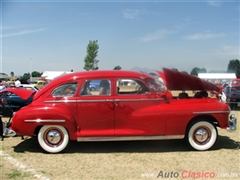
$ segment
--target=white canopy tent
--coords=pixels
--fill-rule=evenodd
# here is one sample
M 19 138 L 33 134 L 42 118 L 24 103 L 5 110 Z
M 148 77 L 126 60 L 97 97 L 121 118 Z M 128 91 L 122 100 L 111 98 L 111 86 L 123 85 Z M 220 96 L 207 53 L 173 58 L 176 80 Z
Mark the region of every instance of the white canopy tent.
M 214 79 L 212 80 L 217 79 L 225 79 L 227 80 L 234 79 L 236 78 L 236 74 L 234 73 L 198 73 L 198 77 L 202 79 Z
M 231 80 L 236 78 L 236 74 L 234 73 L 198 73 L 198 77 L 202 79 L 209 80 Z
M 224 86 L 231 83 L 232 80 L 236 78 L 236 74 L 234 73 L 199 73 L 198 76 L 200 78 L 213 83 L 217 85 L 221 85 Z

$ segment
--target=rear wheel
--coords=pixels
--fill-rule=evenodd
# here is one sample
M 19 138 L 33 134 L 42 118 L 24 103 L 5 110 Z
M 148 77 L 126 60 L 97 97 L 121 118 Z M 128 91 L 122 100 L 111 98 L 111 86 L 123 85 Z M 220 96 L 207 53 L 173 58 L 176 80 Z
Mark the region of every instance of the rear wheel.
M 190 127 L 189 127 L 186 135 L 186 139 L 188 143 L 193 149 L 201 151 L 210 149 L 215 143 L 217 139 L 218 135 L 217 129 L 216 128 L 212 123 L 205 121 L 199 121 L 190 125 Z
M 68 146 L 69 142 L 69 136 L 67 131 L 63 126 L 53 125 L 44 125 L 40 130 L 38 134 L 38 142 L 39 144 L 42 148 L 44 150 L 47 152 L 52 153 L 58 153 L 62 151 Z

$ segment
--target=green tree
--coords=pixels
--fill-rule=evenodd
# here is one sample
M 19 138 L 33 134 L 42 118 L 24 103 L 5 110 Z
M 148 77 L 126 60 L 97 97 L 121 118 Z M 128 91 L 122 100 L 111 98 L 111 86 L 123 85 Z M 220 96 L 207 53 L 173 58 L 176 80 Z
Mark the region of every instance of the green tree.
M 197 67 L 193 68 L 191 72 L 189 73 L 194 76 L 198 76 L 198 72 L 201 70 Z
M 31 73 L 32 77 L 41 77 L 42 73 L 35 71 L 34 71 Z
M 236 60 L 230 60 L 228 65 L 227 72 L 234 73 L 236 74 L 237 78 L 240 78 L 240 63 L 238 59 L 234 59 Z
M 226 70 L 210 70 L 209 73 L 226 73 Z
M 122 69 L 121 66 L 117 65 L 119 66 L 115 66 L 113 70 L 121 70 Z
M 171 69 L 178 72 L 178 69 L 177 68 L 173 68 Z
M 204 68 L 200 68 L 196 67 L 194 68 L 193 68 L 190 74 L 190 75 L 197 76 L 198 76 L 198 73 L 207 73 L 207 70 Z
M 98 68 L 98 64 L 99 60 L 96 59 L 98 52 L 99 47 L 98 42 L 99 41 L 95 40 L 93 41 L 89 41 L 89 43 L 87 47 L 87 54 L 84 60 L 85 64 L 83 68 L 88 71 L 89 70 L 97 70 Z
M 25 81 L 29 79 L 30 79 L 30 73 L 24 73 L 23 76 L 20 77 L 20 79 Z
M 181 71 L 182 73 L 187 74 L 189 73 L 186 71 Z

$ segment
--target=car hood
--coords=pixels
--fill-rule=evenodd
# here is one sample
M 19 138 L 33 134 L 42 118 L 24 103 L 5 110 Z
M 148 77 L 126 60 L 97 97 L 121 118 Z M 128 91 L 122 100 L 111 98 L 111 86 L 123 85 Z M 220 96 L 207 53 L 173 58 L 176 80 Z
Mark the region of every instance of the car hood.
M 9 92 L 13 93 L 18 96 L 25 100 L 27 100 L 30 96 L 35 94 L 37 92 L 32 90 L 27 90 L 23 88 L 7 88 L 3 90 L 0 92 L 0 93 L 5 92 Z
M 163 72 L 159 71 L 157 71 L 158 73 L 162 78 L 168 90 L 197 90 L 216 91 L 221 91 L 219 90 L 221 89 L 212 83 L 206 81 L 194 76 L 180 72 L 174 70 L 166 69 L 168 68 L 163 68 Z

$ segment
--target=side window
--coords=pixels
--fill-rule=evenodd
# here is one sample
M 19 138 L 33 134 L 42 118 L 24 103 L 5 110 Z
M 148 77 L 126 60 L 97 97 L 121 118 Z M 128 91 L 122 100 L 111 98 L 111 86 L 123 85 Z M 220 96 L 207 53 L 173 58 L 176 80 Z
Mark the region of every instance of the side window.
M 117 84 L 117 93 L 120 94 L 144 94 L 150 92 L 148 87 L 140 80 L 128 79 L 118 79 Z
M 69 96 L 73 96 L 75 93 L 77 89 L 78 84 L 76 83 L 67 83 L 69 84 L 65 84 L 61 85 L 54 89 L 53 93 L 52 91 L 52 96 L 64 96 L 62 97 Z
M 94 95 L 92 96 L 97 95 L 95 96 L 104 95 L 110 95 L 111 91 L 111 84 L 109 79 L 96 79 L 92 80 L 86 80 L 84 84 L 81 89 L 80 94 L 80 95 L 85 96 Z

